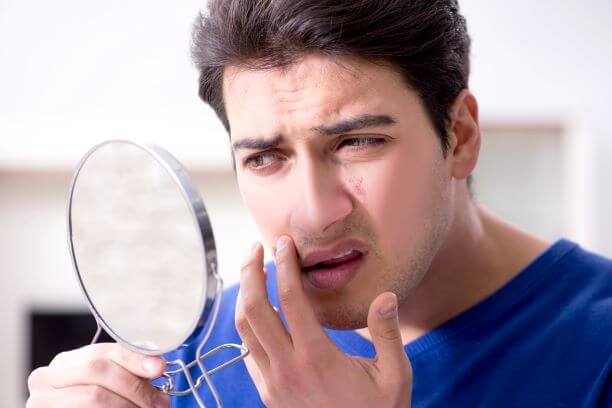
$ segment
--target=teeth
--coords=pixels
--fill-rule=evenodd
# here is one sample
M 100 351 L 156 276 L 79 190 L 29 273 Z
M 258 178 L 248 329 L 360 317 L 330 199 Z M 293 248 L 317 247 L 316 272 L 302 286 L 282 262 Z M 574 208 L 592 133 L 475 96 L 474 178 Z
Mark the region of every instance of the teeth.
M 331 259 L 333 260 L 341 258 L 353 252 L 353 250 L 349 250 L 345 252 Z

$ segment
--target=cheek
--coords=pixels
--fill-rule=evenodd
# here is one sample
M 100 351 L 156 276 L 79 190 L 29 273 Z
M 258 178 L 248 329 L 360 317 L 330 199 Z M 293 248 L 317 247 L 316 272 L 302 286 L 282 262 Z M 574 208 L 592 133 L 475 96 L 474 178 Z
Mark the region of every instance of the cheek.
M 238 181 L 240 192 L 242 196 L 244 204 L 254 220 L 257 227 L 264 241 L 264 244 L 270 248 L 275 244 L 275 240 L 283 233 L 283 205 L 284 201 L 276 199 L 277 193 L 268 188 L 266 189 L 264 185 L 260 185 L 256 183 L 242 182 L 239 177 Z
M 363 204 L 374 223 L 381 250 L 396 253 L 400 251 L 404 252 L 417 245 L 423 239 L 435 208 L 435 196 L 432 192 L 437 191 L 433 157 L 428 160 L 426 156 L 414 157 L 399 154 L 392 159 L 381 162 L 364 173 L 364 178 L 357 188 L 364 191 L 365 197 Z

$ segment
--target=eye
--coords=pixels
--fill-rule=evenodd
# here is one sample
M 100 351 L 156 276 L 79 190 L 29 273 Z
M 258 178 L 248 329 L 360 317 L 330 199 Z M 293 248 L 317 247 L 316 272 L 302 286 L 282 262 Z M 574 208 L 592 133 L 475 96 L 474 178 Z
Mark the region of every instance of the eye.
M 261 152 L 263 153 L 258 153 L 246 158 L 243 162 L 243 165 L 248 168 L 254 170 L 261 170 L 273 164 L 278 157 L 277 153 L 271 152 Z
M 355 150 L 359 150 L 365 148 L 370 145 L 377 145 L 385 143 L 385 139 L 378 137 L 367 136 L 365 137 L 355 137 L 347 138 L 341 141 L 338 147 L 340 149 L 345 146 L 350 146 Z

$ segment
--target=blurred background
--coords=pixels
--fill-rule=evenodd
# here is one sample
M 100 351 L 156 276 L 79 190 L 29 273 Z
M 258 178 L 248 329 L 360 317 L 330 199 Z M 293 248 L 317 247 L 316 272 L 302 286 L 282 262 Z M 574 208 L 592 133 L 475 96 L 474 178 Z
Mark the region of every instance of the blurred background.
M 93 333 L 94 325 L 78 287 L 70 261 L 66 238 L 65 206 L 72 173 L 81 156 L 95 143 L 114 137 L 159 143 L 173 153 L 186 167 L 196 181 L 210 212 L 218 246 L 220 270 L 227 284 L 237 282 L 240 260 L 258 234 L 241 201 L 232 172 L 227 136 L 212 111 L 197 98 L 197 73 L 189 59 L 190 26 L 204 1 L 184 0 L 180 2 L 146 1 L 0 0 L 0 276 L 1 280 L 0 315 L 1 407 L 22 407 L 27 395 L 25 380 L 31 368 L 46 361 L 44 346 L 57 347 L 84 345 Z M 612 112 L 609 101 L 612 90 L 612 3 L 605 0 L 545 0 L 541 1 L 459 0 L 473 40 L 471 88 L 479 100 L 483 133 L 483 149 L 474 180 L 477 198 L 494 211 L 529 230 L 552 240 L 566 236 L 587 248 L 612 257 Z

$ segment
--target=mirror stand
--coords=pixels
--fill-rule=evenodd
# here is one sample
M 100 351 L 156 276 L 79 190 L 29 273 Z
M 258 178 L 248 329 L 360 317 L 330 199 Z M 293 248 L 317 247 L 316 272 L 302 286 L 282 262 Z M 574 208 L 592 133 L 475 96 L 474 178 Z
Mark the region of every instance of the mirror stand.
M 212 332 L 213 324 L 207 324 L 206 332 L 196 350 L 196 358 L 188 364 L 179 359 L 167 361 L 167 366 L 178 366 L 178 368 L 166 371 L 161 375 L 166 379 L 166 383 L 160 386 L 155 385 L 159 390 L 171 396 L 185 396 L 192 394 L 199 408 L 206 408 L 197 391 L 205 381 L 216 403 L 216 406 L 220 408 L 223 406 L 219 395 L 213 383 L 210 378 L 210 376 L 230 365 L 242 360 L 250 353 L 246 346 L 231 343 L 223 344 L 203 354 L 202 352 Z M 241 354 L 221 364 L 210 370 L 205 369 L 203 361 L 224 349 L 238 349 Z M 213 274 L 217 281 L 215 301 L 213 307 L 211 321 L 215 322 L 218 314 L 222 298 L 223 286 L 223 282 L 213 266 Z M 190 388 L 182 390 L 176 390 L 173 376 L 183 374 Z M 102 330 L 102 327 L 96 318 L 97 329 L 90 344 L 95 344 L 98 340 Z M 196 364 L 201 372 L 195 383 L 190 371 Z

